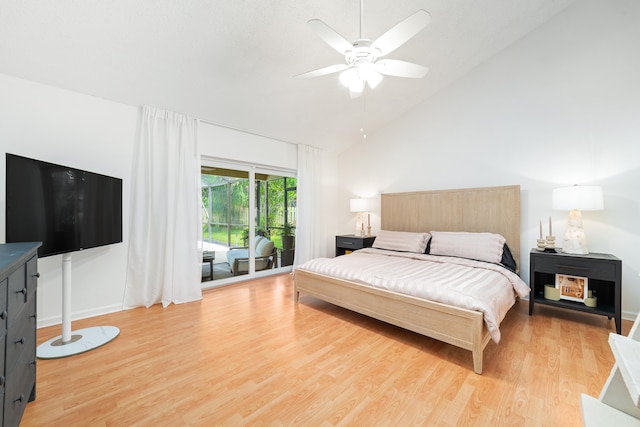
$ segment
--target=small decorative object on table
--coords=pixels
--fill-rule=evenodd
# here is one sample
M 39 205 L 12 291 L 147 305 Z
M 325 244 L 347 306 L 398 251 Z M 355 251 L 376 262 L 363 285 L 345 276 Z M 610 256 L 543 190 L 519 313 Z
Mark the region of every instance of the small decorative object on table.
M 597 298 L 594 294 L 593 291 L 589 290 L 588 293 L 588 297 L 584 300 L 584 304 L 589 307 L 597 307 Z
M 557 301 L 561 300 L 560 299 L 560 289 L 555 287 L 554 285 L 546 284 L 544 286 L 544 298 L 547 299 Z
M 541 220 L 539 226 L 540 228 L 539 233 L 539 237 L 537 240 L 537 250 L 540 251 L 548 251 L 548 247 L 555 248 L 555 237 L 551 236 L 551 222 L 550 225 L 550 236 L 547 236 L 547 239 L 543 238 L 543 234 L 542 223 Z M 551 241 L 548 240 L 551 238 Z
M 584 303 L 588 294 L 588 278 L 563 274 L 555 274 L 556 280 L 555 287 L 560 290 L 560 299 L 564 299 Z
M 555 236 L 546 236 L 546 241 L 545 239 L 546 245 L 544 251 L 549 252 L 556 252 L 555 247 Z
M 555 236 L 553 236 L 552 227 L 552 220 L 550 215 L 549 217 L 549 233 L 546 237 L 546 245 L 545 252 L 556 252 L 555 247 Z M 542 236 L 542 224 L 540 224 L 540 230 Z

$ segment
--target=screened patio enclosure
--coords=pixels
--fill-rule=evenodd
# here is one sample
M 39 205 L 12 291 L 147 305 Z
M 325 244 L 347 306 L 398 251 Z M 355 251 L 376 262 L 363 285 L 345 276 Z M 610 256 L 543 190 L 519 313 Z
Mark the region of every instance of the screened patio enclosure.
M 273 242 L 273 258 L 255 258 L 255 271 L 292 265 L 295 249 L 293 245 L 293 234 L 296 222 L 296 179 L 291 177 L 255 173 L 254 198 L 255 214 L 251 215 L 249 200 L 250 196 L 249 175 L 247 171 L 204 166 L 201 171 L 202 187 L 203 248 L 206 255 L 212 255 L 214 259 L 209 263 L 209 267 L 213 267 L 212 274 L 203 273 L 203 280 L 225 278 L 238 275 L 247 274 L 247 269 L 240 266 L 234 271 L 234 257 L 229 251 L 247 247 L 249 242 L 249 223 L 253 219 L 256 235 L 263 236 Z M 262 255 L 256 251 L 255 256 Z M 258 251 L 258 247 L 251 249 Z

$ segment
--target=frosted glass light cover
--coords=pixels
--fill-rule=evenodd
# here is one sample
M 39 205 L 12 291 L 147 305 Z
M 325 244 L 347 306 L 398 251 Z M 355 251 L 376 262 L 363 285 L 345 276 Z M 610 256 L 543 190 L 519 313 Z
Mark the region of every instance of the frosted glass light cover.
M 346 87 L 350 87 L 358 83 L 359 79 L 360 80 L 356 70 L 354 68 L 350 68 L 340 73 L 339 78 L 340 82 Z

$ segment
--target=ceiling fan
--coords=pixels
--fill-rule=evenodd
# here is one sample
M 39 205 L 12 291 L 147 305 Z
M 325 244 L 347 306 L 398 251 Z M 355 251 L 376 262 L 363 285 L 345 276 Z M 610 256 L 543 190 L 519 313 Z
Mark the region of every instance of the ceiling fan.
M 359 39 L 352 43 L 349 42 L 329 26 L 319 19 L 313 19 L 307 22 L 311 27 L 326 43 L 345 57 L 345 63 L 333 65 L 294 76 L 296 78 L 311 78 L 341 72 L 340 77 L 341 83 L 350 89 L 351 98 L 359 97 L 364 89 L 365 82 L 373 89 L 381 82 L 383 75 L 410 78 L 422 78 L 428 71 L 428 67 L 405 61 L 393 59 L 380 59 L 397 49 L 427 26 L 431 20 L 430 14 L 424 10 L 419 10 L 390 29 L 373 41 L 362 38 L 363 0 L 360 0 L 360 26 Z

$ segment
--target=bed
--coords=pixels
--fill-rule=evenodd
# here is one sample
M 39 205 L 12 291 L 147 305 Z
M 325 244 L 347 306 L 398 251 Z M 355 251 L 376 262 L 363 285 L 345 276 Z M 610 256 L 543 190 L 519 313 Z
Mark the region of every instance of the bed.
M 298 303 L 301 294 L 309 295 L 331 303 L 453 345 L 472 352 L 474 372 L 481 374 L 483 366 L 483 350 L 495 334 L 487 326 L 483 312 L 360 283 L 357 278 L 347 279 L 328 273 L 315 272 L 307 269 L 305 263 L 294 270 L 294 298 Z M 404 193 L 381 194 L 381 230 L 416 233 L 427 231 L 489 233 L 503 236 L 515 262 L 514 271 L 518 271 L 520 252 L 520 186 L 508 186 Z M 431 255 L 416 255 L 417 258 Z

